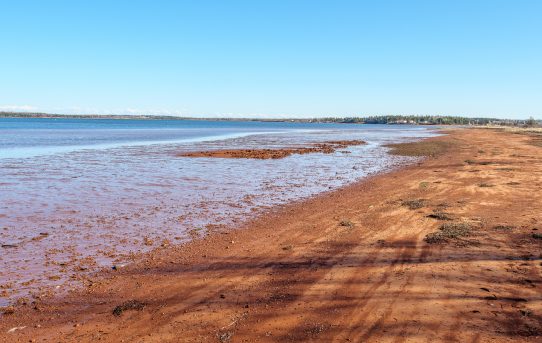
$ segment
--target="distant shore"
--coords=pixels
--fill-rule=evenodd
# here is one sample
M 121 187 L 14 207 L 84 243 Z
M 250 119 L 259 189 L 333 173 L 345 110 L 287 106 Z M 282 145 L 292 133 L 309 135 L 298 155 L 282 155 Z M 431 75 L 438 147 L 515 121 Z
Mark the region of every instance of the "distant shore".
M 225 117 L 209 117 L 162 115 L 111 115 L 89 114 L 60 114 L 25 112 L 0 112 L 0 118 L 39 118 L 62 119 L 105 119 L 128 120 L 190 120 L 213 121 L 245 121 L 268 122 L 288 122 L 311 123 L 331 123 L 354 124 L 380 124 L 401 125 L 458 126 L 456 125 L 471 126 L 485 126 L 489 125 L 506 126 L 515 126 L 538 125 L 536 120 L 530 119 L 509 119 L 465 117 L 459 116 L 435 115 L 396 115 L 374 116 L 338 116 L 328 117 L 298 118 L 294 117 L 290 118 L 261 118 L 247 117 L 243 118 Z

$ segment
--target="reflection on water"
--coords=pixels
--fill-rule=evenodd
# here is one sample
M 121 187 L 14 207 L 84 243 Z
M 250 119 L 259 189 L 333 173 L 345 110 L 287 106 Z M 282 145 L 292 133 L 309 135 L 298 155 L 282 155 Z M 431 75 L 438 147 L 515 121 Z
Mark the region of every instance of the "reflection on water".
M 303 198 L 338 187 L 405 162 L 408 158 L 388 156 L 381 144 L 432 135 L 429 131 L 404 127 L 382 129 L 359 126 L 360 129 L 311 131 L 252 135 L 223 140 L 131 146 L 99 150 L 91 149 L 28 158 L 0 159 L 0 242 L 3 246 L 0 259 L 0 284 L 5 286 L 0 305 L 13 297 L 38 292 L 40 286 L 62 284 L 67 280 L 73 281 L 96 268 L 126 262 L 130 253 L 144 251 L 157 247 L 166 240 L 173 244 L 188 239 L 192 233 L 201 234 L 208 228 L 218 225 L 229 226 L 272 206 Z M 363 139 L 368 145 L 355 146 L 330 154 L 295 155 L 279 160 L 188 158 L 175 157 L 176 152 L 228 148 L 304 146 L 309 143 L 341 139 Z

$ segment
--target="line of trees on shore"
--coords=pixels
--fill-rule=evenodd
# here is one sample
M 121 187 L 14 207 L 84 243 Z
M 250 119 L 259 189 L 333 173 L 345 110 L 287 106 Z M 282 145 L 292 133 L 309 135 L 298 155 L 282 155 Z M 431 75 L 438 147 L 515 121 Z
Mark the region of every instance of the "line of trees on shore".
M 326 118 L 317 118 L 312 120 L 316 122 L 353 123 L 374 124 L 400 124 L 423 125 L 491 125 L 514 126 L 535 126 L 539 124 L 537 121 L 532 118 L 525 120 L 499 119 L 497 118 L 475 118 L 456 116 L 410 115 L 388 115 L 384 116 L 353 117 L 337 118 L 332 117 Z
M 0 111 L 0 118 L 61 118 L 84 119 L 153 119 L 157 120 L 166 119 L 190 119 L 183 117 L 175 117 L 163 115 L 111 115 L 89 114 L 58 114 L 35 112 L 10 112 Z

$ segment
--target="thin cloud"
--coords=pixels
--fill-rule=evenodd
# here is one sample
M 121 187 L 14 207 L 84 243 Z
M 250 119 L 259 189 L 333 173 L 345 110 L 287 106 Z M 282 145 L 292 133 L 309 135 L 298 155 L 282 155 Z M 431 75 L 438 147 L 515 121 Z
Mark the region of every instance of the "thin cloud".
M 186 114 L 186 110 L 176 110 L 160 108 L 137 108 L 133 107 L 119 108 L 107 108 L 85 107 L 71 106 L 73 107 L 57 107 L 48 109 L 47 112 L 54 113 L 62 114 L 103 115 L 169 115 L 180 116 Z
M 21 112 L 25 112 L 36 111 L 37 109 L 37 107 L 29 105 L 0 105 L 0 111 L 6 111 Z

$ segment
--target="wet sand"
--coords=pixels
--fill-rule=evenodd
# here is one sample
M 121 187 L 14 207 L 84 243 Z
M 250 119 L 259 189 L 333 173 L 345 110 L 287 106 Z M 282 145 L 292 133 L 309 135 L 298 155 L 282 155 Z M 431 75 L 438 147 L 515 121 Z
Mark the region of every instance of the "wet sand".
M 171 144 L 85 151 L 15 160 L 0 159 L 1 180 L 0 189 L 0 307 L 17 302 L 29 302 L 34 296 L 41 298 L 75 288 L 86 282 L 88 276 L 104 268 L 121 267 L 132 262 L 140 254 L 161 246 L 183 243 L 219 227 L 239 227 L 244 220 L 266 212 L 275 206 L 301 200 L 351 183 L 368 176 L 412 162 L 413 158 L 389 155 L 383 144 L 436 135 L 431 130 L 395 129 L 382 132 L 373 128 L 364 130 L 303 132 L 285 134 L 253 135 L 232 139 L 184 144 Z M 319 152 L 296 155 L 281 159 L 245 159 L 173 157 L 174 154 L 190 151 L 259 148 L 268 147 L 274 151 L 286 147 L 309 147 L 322 145 L 342 148 L 332 153 Z M 367 144 L 361 144 L 360 137 L 367 139 Z
M 205 237 L 180 246 L 165 246 L 145 255 L 138 263 L 89 278 L 86 288 L 61 297 L 40 299 L 8 309 L 0 319 L 0 341 L 116 342 L 294 342 L 305 341 L 400 342 L 404 341 L 503 342 L 537 342 L 542 334 L 542 195 L 542 149 L 533 142 L 537 137 L 489 130 L 453 130 L 446 136 L 429 139 L 447 147 L 432 149 L 431 157 L 418 164 L 372 178 L 304 201 L 282 206 L 231 231 L 214 230 Z
M 224 158 L 239 158 L 262 159 L 278 159 L 287 157 L 296 154 L 301 155 L 311 153 L 322 153 L 329 154 L 333 153 L 338 149 L 344 149 L 350 146 L 361 145 L 366 144 L 366 142 L 359 140 L 346 140 L 342 141 L 332 141 L 320 143 L 315 143 L 308 147 L 298 147 L 274 149 L 226 149 L 188 152 L 177 154 L 178 157 L 201 157 Z

